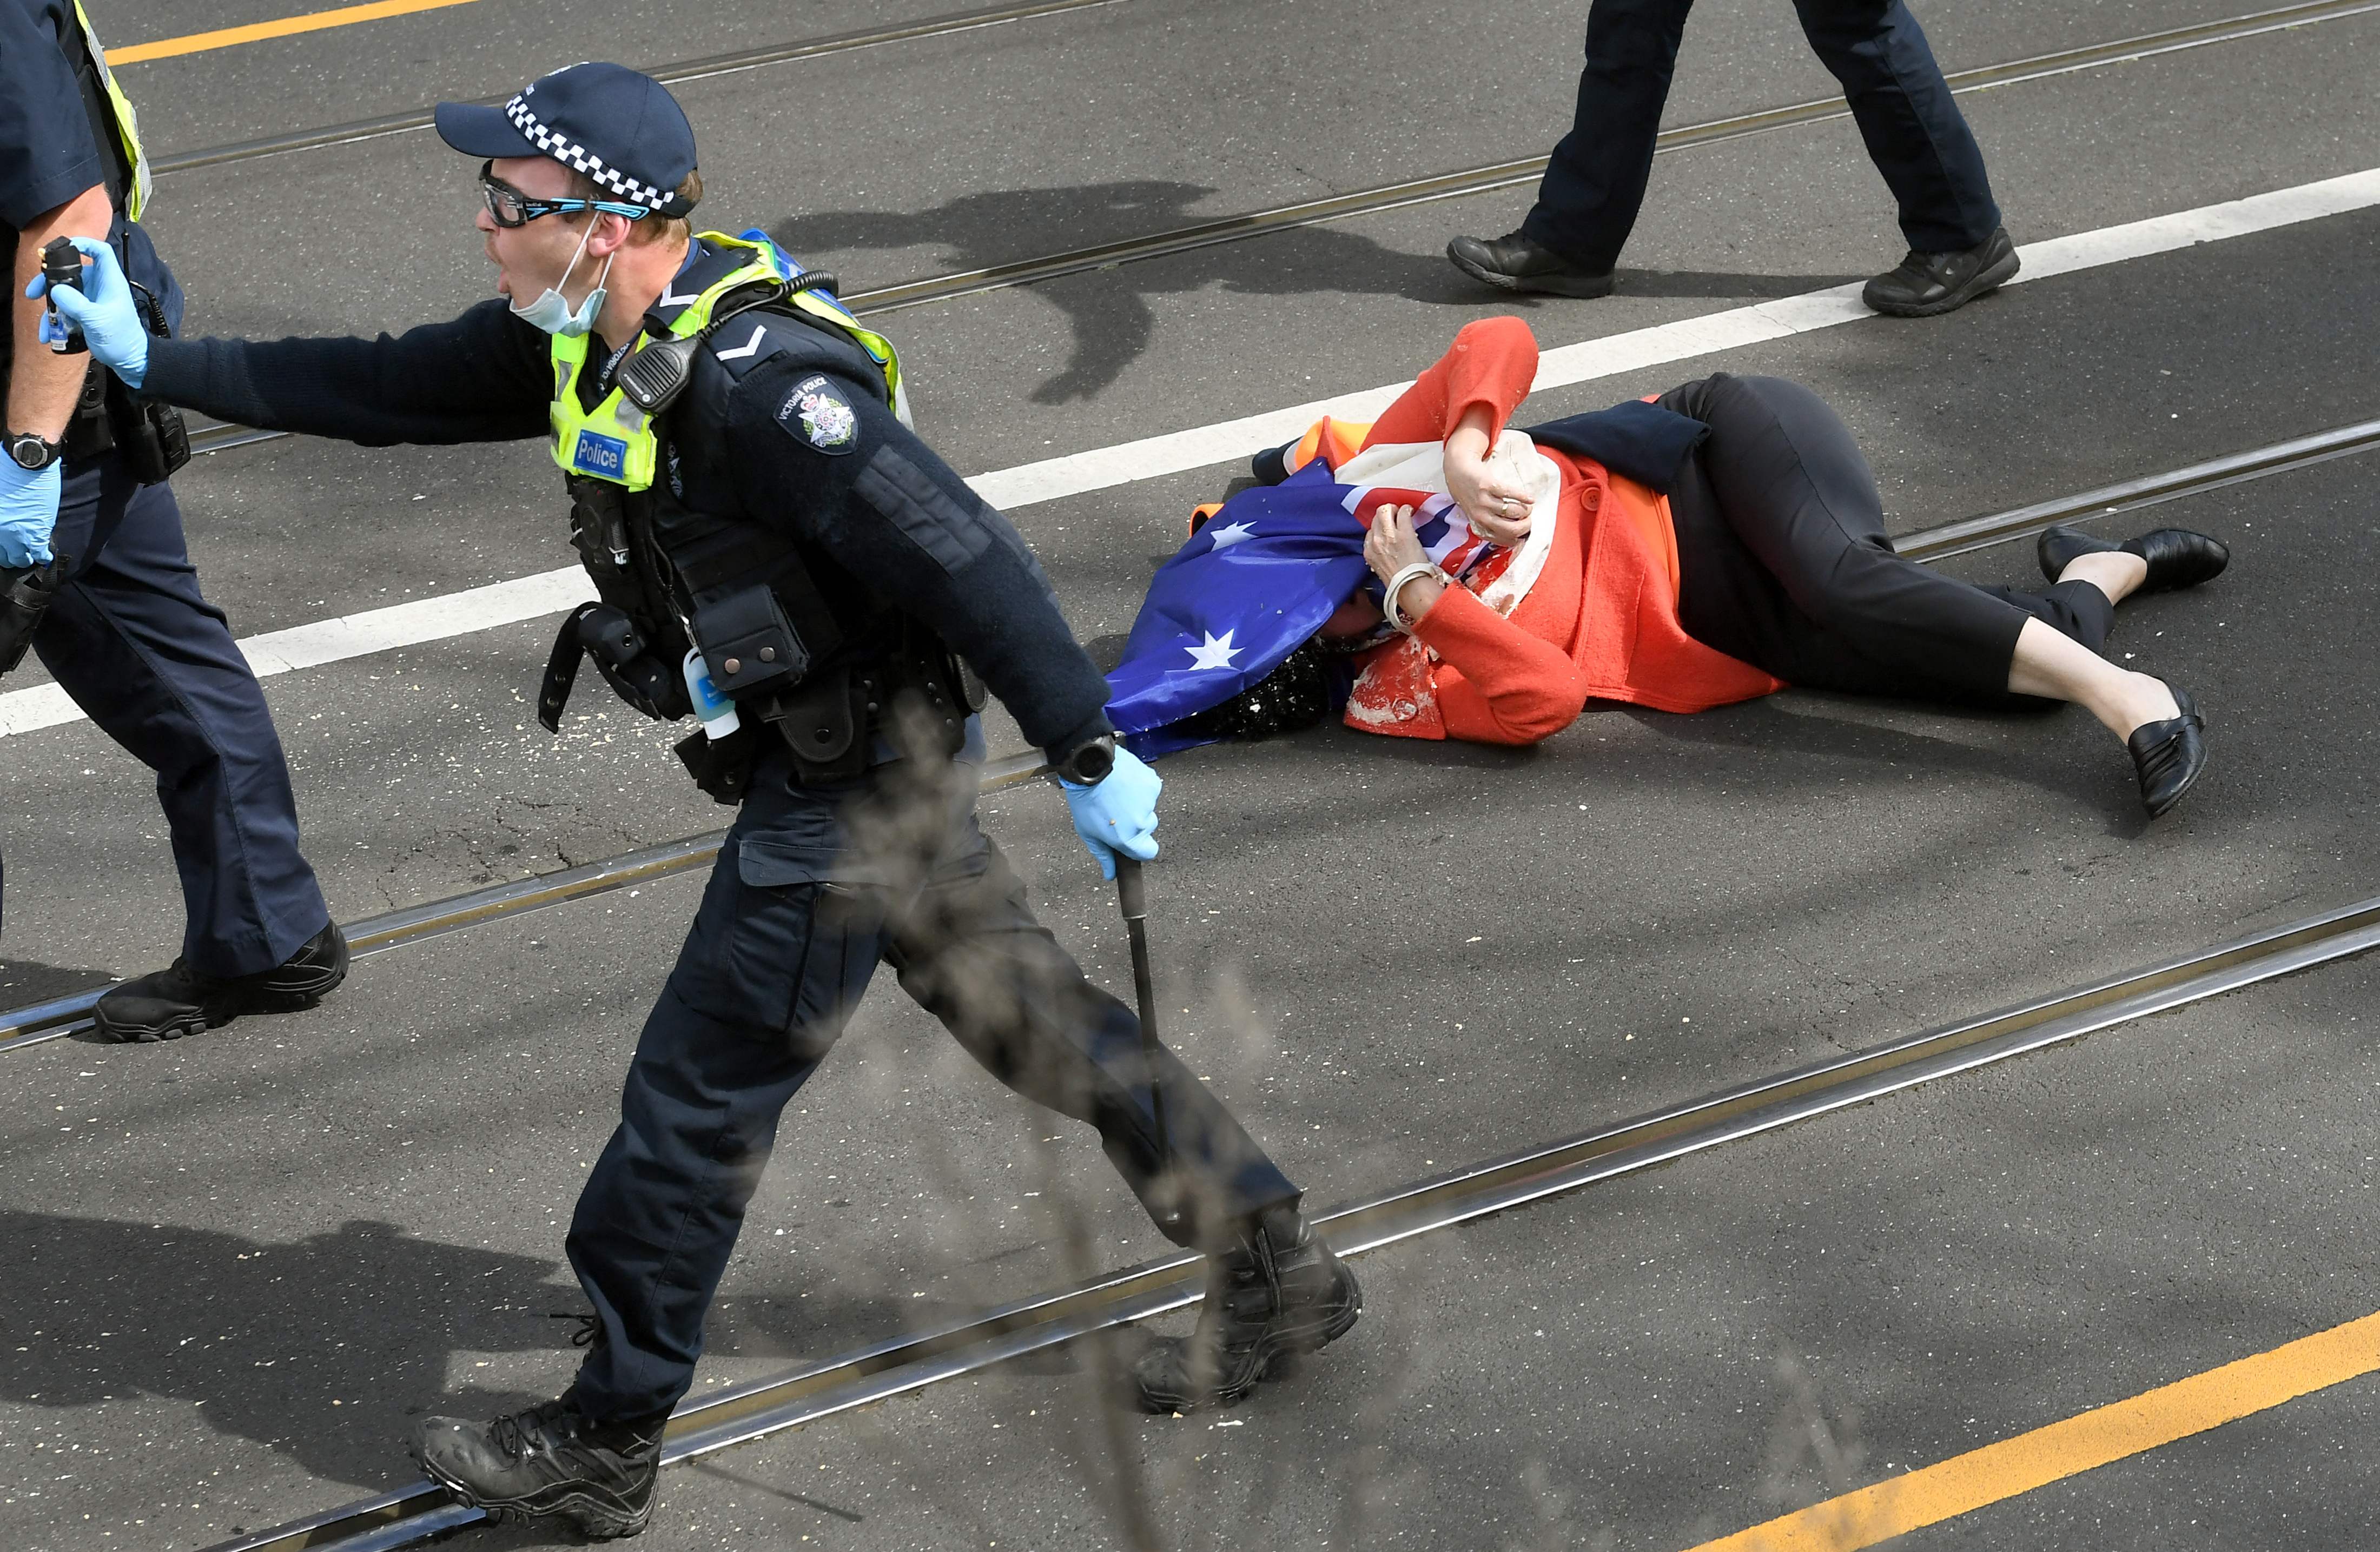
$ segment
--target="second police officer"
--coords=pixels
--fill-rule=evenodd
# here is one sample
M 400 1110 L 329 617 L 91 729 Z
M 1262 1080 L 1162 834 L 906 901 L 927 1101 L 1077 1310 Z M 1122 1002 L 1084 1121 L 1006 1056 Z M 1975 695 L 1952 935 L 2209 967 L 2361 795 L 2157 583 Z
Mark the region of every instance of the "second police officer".
M 571 535 L 601 597 L 570 615 L 550 666 L 540 713 L 553 727 L 582 657 L 649 715 L 705 717 L 678 752 L 711 795 L 740 804 L 681 954 L 639 1037 L 614 1133 L 580 1195 L 566 1249 L 594 1313 L 589 1355 L 561 1399 L 483 1425 L 431 1418 L 414 1440 L 423 1469 L 466 1501 L 506 1517 L 559 1516 L 593 1536 L 635 1534 L 650 1515 L 663 1420 L 691 1384 L 703 1322 L 785 1105 L 819 1065 L 881 958 L 979 1062 L 1023 1095 L 1098 1127 L 1107 1155 L 1171 1239 L 1210 1254 L 1207 1299 L 1193 1338 L 1153 1345 L 1133 1371 L 1142 1405 L 1166 1412 L 1246 1394 L 1275 1358 L 1342 1335 L 1361 1308 L 1356 1281 L 1298 1215 L 1299 1191 L 1170 1052 L 1148 1063 L 1133 1013 L 1093 986 L 1030 914 L 1021 883 L 975 821 L 980 675 L 1062 775 L 1077 831 L 1110 877 L 1117 855 L 1153 856 L 1158 777 L 1111 738 L 1105 682 L 1073 637 L 1024 540 L 910 430 L 896 357 L 759 233 L 693 235 L 686 218 L 701 193 L 692 128 L 665 88 L 621 66 L 588 63 L 543 77 L 499 108 L 442 103 L 436 127 L 451 147 L 483 160 L 481 232 L 504 296 L 395 338 L 161 341 L 140 331 L 103 249 L 83 290 L 58 293 L 101 358 L 147 394 L 254 425 L 381 444 L 548 438 L 571 495 Z
M 261 686 L 219 610 L 201 594 L 168 477 L 188 455 L 179 418 L 114 386 L 83 352 L 53 350 L 38 291 L 43 249 L 61 236 L 117 254 L 141 295 L 142 323 L 164 333 L 179 322 L 183 295 L 140 225 L 152 186 L 133 110 L 111 74 L 79 0 L 0 0 L 0 249 L 14 280 L 0 339 L 0 673 L 30 649 L 103 732 L 154 770 L 186 905 L 183 951 L 171 966 L 116 985 L 96 1001 L 96 1026 L 105 1038 L 143 1042 L 181 1037 L 244 1015 L 309 1007 L 341 984 L 349 952 L 300 847 L 297 812 L 285 756 Z

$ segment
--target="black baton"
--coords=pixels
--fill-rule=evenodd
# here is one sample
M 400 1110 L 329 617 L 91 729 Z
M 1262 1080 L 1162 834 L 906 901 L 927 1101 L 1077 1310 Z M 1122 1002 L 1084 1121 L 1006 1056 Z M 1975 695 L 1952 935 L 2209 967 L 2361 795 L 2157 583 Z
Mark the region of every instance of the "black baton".
M 1144 1055 L 1160 1156 L 1171 1156 L 1171 1147 L 1159 1071 L 1160 1047 L 1155 1012 L 1152 970 L 1146 932 L 1147 901 L 1140 861 L 1118 853 L 1116 856 L 1116 883 L 1120 905 L 1129 936 Z

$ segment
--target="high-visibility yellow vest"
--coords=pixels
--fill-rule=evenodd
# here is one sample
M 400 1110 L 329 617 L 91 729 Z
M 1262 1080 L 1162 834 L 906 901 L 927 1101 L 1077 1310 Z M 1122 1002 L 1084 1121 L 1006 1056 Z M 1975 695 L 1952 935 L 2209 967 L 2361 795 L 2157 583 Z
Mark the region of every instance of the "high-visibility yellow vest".
M 657 473 L 659 444 L 650 418 L 616 384 L 592 409 L 584 408 L 578 384 L 589 358 L 589 335 L 555 335 L 550 345 L 556 385 L 550 413 L 554 462 L 567 474 L 589 476 L 638 491 L 650 489 Z M 710 231 L 698 238 L 717 249 L 750 249 L 753 259 L 710 285 L 670 323 L 671 338 L 697 337 L 710 326 L 715 307 L 724 296 L 758 282 L 798 283 L 798 270 L 763 236 L 734 237 Z M 905 424 L 910 420 L 898 358 L 889 339 L 866 328 L 828 292 L 795 290 L 773 306 L 789 307 L 834 328 L 857 345 L 880 370 L 892 407 Z
M 140 221 L 148 206 L 153 188 L 152 172 L 141 143 L 134 107 L 118 85 L 107 63 L 105 54 L 80 0 L 75 0 L 75 9 L 91 61 L 104 88 L 114 120 L 114 129 L 125 157 L 132 169 L 132 178 L 125 193 L 125 214 L 129 220 Z

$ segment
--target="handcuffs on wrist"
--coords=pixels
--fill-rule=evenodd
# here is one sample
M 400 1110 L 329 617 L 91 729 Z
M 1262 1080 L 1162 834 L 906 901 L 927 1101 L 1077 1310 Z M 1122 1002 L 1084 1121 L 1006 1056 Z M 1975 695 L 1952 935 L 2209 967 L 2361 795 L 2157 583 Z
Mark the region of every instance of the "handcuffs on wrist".
M 1391 626 L 1409 635 L 1414 631 L 1412 624 L 1400 617 L 1397 606 L 1401 591 L 1409 584 L 1424 577 L 1434 577 L 1443 586 L 1451 586 L 1451 580 L 1445 572 L 1433 563 L 1424 561 L 1407 564 L 1391 575 L 1385 586 L 1382 603 L 1382 615 Z

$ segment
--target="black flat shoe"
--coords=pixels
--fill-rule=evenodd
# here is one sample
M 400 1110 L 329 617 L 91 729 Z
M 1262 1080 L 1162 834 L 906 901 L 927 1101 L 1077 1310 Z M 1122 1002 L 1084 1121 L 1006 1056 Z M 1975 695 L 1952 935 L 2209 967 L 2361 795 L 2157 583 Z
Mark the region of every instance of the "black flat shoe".
M 2144 560 L 2148 574 L 2139 591 L 2152 592 L 2187 588 L 2212 579 L 2227 569 L 2229 554 L 2228 547 L 2213 538 L 2189 530 L 2169 527 L 2154 530 L 2118 544 L 2059 525 L 2045 529 L 2036 543 L 2037 561 L 2046 576 L 2054 583 L 2069 564 L 2082 554 L 2121 551 Z
M 1517 232 L 1488 240 L 1460 235 L 1450 241 L 1446 251 L 1451 261 L 1470 277 L 1502 290 L 1593 299 L 1609 295 L 1615 285 L 1612 272 L 1591 272 Z
M 2204 721 L 2190 694 L 2177 686 L 2169 686 L 2180 714 L 2175 718 L 2148 722 L 2133 730 L 2126 744 L 2134 764 L 2143 806 L 2151 818 L 2161 816 L 2181 797 L 2203 771 L 2207 758 L 2204 734 Z

